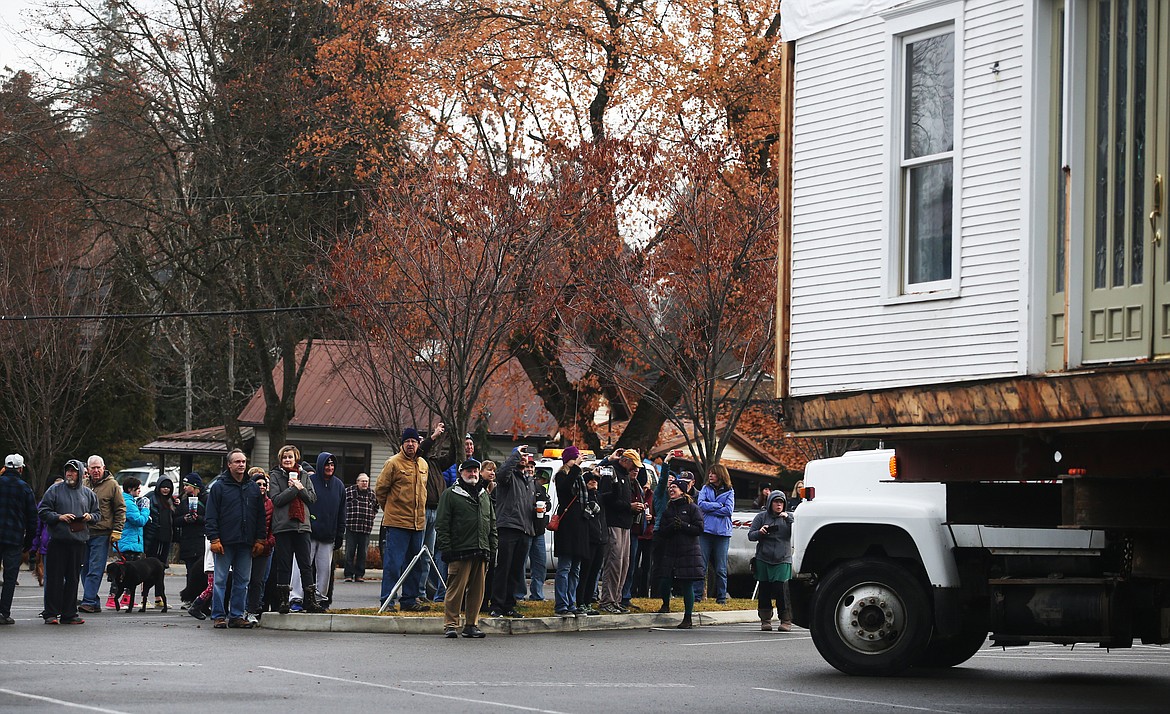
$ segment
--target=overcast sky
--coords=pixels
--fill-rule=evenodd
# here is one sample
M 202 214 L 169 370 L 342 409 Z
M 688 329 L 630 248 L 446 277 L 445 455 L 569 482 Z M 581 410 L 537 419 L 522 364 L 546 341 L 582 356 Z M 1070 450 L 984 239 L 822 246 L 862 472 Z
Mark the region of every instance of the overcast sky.
M 40 34 L 35 25 L 35 18 L 29 16 L 38 9 L 43 9 L 45 4 L 43 0 L 0 0 L 0 67 L 8 66 L 13 70 L 25 69 L 34 71 L 37 65 L 27 58 L 31 55 L 44 63 L 54 64 L 54 57 L 47 57 L 29 41 L 36 39 Z

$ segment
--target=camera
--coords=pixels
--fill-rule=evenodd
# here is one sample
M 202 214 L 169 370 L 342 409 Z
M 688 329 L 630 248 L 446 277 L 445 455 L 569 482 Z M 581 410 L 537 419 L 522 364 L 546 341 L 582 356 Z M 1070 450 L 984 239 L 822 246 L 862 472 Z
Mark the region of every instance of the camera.
M 607 476 L 612 477 L 614 473 L 613 467 L 609 466 L 600 466 L 598 470 L 599 475 L 604 477 Z

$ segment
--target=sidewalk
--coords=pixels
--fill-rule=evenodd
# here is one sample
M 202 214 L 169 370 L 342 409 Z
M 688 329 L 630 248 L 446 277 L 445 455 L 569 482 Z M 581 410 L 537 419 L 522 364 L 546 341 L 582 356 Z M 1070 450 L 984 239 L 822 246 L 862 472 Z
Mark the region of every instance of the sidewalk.
M 437 635 L 443 634 L 443 617 L 408 617 L 340 614 L 266 613 L 262 619 L 262 628 L 289 631 Z M 633 613 L 622 615 L 606 615 L 583 617 L 526 617 L 522 619 L 481 617 L 479 627 L 488 633 L 505 635 L 537 634 L 658 628 L 672 628 L 682 620 L 682 613 Z M 699 626 L 759 622 L 759 614 L 754 610 L 698 612 L 693 616 Z

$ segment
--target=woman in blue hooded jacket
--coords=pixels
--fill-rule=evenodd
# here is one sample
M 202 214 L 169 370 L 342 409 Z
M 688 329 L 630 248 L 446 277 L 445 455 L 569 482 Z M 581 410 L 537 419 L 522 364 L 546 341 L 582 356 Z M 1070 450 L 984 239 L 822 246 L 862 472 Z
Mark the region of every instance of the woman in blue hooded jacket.
M 135 477 L 129 477 L 122 484 L 126 513 L 126 518 L 121 538 L 116 545 L 117 552 L 126 560 L 136 560 L 144 557 L 143 527 L 149 522 L 149 508 L 144 499 L 140 499 L 141 481 Z M 106 604 L 106 608 L 115 608 L 112 582 L 111 589 Z M 128 606 L 130 597 L 128 592 L 123 597 L 123 604 Z
M 728 596 L 727 587 L 728 553 L 732 529 L 732 516 L 735 495 L 727 468 L 721 464 L 714 464 L 708 474 L 708 482 L 700 491 L 697 500 L 697 505 L 703 517 L 703 533 L 700 537 L 700 544 L 708 578 L 713 580 L 714 597 L 719 604 L 725 604 Z M 696 600 L 701 600 L 704 582 L 695 583 Z

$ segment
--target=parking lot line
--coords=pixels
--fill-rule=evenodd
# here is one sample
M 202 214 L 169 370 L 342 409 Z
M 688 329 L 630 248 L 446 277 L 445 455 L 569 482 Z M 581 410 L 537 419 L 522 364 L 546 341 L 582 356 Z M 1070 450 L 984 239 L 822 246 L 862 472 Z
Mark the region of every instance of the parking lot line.
M 975 658 L 1040 661 L 1099 663 L 1134 664 L 1148 664 L 1166 666 L 1170 666 L 1170 658 L 1164 659 L 1145 659 L 1144 655 L 1138 656 L 1113 655 L 1109 656 L 1094 655 L 1090 656 L 1077 655 L 1070 653 L 1064 656 L 1040 656 L 1030 655 L 1026 656 L 993 654 L 976 654 Z
M 261 665 L 258 669 L 262 669 L 294 675 L 339 682 L 349 685 L 357 685 L 390 690 L 414 695 L 423 696 L 466 703 L 492 706 L 522 711 L 535 712 L 542 714 L 567 714 L 555 710 L 551 710 L 479 699 L 475 699 L 441 694 L 391 685 L 343 678 L 314 673 Z
M 529 681 L 464 681 L 442 680 L 403 680 L 402 684 L 444 687 L 484 687 L 507 688 L 516 687 L 557 688 L 585 687 L 646 689 L 653 688 L 694 688 L 694 685 L 682 683 L 616 682 L 567 682 L 563 681 L 551 682 Z
M 918 711 L 931 712 L 941 714 L 962 714 L 949 710 L 944 710 L 885 702 L 806 693 L 796 691 L 754 687 L 753 690 L 766 692 L 823 699 L 844 702 Z
M 782 637 L 774 635 L 770 636 L 764 636 L 747 640 L 680 643 L 680 646 L 705 646 L 762 643 L 788 642 L 799 640 L 808 640 L 812 638 L 806 636 L 790 637 Z
M 101 712 L 107 714 L 128 714 L 118 710 L 114 710 L 76 703 L 44 696 L 32 694 L 4 688 L 0 688 L 0 694 L 8 694 L 8 695 L 46 702 L 65 707 L 82 709 L 88 711 Z

